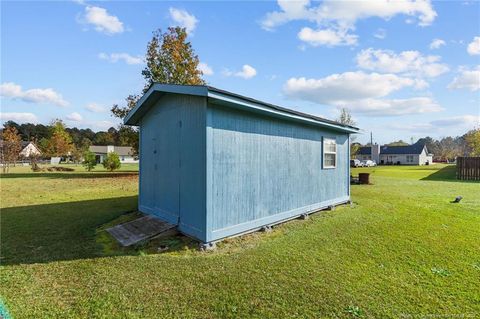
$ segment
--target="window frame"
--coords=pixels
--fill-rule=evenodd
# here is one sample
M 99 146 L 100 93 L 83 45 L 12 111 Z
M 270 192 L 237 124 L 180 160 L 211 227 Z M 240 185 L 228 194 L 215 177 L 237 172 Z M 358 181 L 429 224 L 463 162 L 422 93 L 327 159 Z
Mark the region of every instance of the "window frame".
M 324 137 L 323 136 L 322 145 L 322 165 L 323 169 L 336 169 L 337 167 L 337 155 L 338 151 L 336 138 Z M 332 166 L 327 166 L 326 163 L 325 158 L 327 154 L 329 155 L 334 154 L 334 165 Z M 333 145 L 335 145 L 335 151 L 333 152 L 326 149 L 327 142 L 330 142 L 333 141 Z

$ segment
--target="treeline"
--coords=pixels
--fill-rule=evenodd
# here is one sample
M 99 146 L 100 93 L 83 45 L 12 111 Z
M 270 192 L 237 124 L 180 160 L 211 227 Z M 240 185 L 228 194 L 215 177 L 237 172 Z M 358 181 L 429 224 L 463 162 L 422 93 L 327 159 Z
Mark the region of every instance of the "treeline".
M 418 142 L 425 144 L 429 152 L 434 154 L 434 160 L 452 160 L 459 156 L 480 156 L 480 128 L 475 130 L 472 130 L 462 136 L 452 137 L 450 136 L 439 139 L 435 139 L 431 137 L 427 137 L 419 139 Z
M 434 161 L 450 161 L 459 156 L 480 156 L 480 130 L 478 127 L 477 129 L 473 129 L 461 136 L 452 137 L 450 136 L 437 139 L 428 136 L 419 139 L 416 143 L 420 143 L 426 145 L 428 152 L 434 154 Z M 390 143 L 384 144 L 388 146 L 406 146 L 410 144 L 402 140 L 398 140 Z M 355 154 L 362 145 L 358 143 L 352 143 L 352 154 Z M 363 146 L 369 146 L 372 144 L 368 143 Z
M 87 127 L 87 129 L 71 128 L 65 127 L 62 122 L 65 131 L 68 135 L 75 148 L 79 150 L 86 150 L 91 145 L 103 145 L 132 146 L 138 153 L 138 131 L 132 127 L 126 126 L 122 126 L 118 129 L 111 127 L 106 131 L 99 131 L 95 132 Z M 2 131 L 8 127 L 15 128 L 22 141 L 34 141 L 43 153 L 48 153 L 48 149 L 55 131 L 55 127 L 59 121 L 57 120 L 48 125 L 28 123 L 20 124 L 13 121 L 8 121 L 4 123 Z

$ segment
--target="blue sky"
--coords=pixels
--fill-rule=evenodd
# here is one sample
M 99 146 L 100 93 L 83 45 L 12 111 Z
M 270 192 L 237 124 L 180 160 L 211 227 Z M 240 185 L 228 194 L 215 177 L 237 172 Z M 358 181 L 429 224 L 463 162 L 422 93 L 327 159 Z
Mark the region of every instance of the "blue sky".
M 334 119 L 342 106 L 350 109 L 357 123 L 366 133 L 357 139 L 366 143 L 372 130 L 376 142 L 383 143 L 398 139 L 409 141 L 427 135 L 438 137 L 461 134 L 480 124 L 480 2 L 403 0 L 388 3 L 383 1 L 335 1 L 312 2 L 301 1 L 227 2 L 181 2 L 73 1 L 25 2 L 1 1 L 1 120 L 30 121 L 46 124 L 56 117 L 65 120 L 68 126 L 87 127 L 97 130 L 118 125 L 118 121 L 110 116 L 109 109 L 113 103 L 122 103 L 127 95 L 140 92 L 144 83 L 141 73 L 146 45 L 154 29 L 177 25 L 188 27 L 190 41 L 200 58 L 208 84 L 265 101 Z

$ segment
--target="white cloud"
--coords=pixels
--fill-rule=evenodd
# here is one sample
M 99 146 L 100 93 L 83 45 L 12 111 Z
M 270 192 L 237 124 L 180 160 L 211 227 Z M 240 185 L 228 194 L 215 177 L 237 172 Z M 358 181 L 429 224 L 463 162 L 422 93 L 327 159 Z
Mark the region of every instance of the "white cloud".
M 395 116 L 436 112 L 442 111 L 443 109 L 438 103 L 429 97 L 413 97 L 415 98 L 399 99 L 365 99 L 351 102 L 353 104 L 344 104 L 343 107 L 349 107 L 354 112 L 361 113 L 366 115 L 387 116 Z
M 198 19 L 193 15 L 184 10 L 173 8 L 169 8 L 169 11 L 171 19 L 179 26 L 185 28 L 187 33 L 190 34 L 194 31 L 198 22 Z
M 321 103 L 328 103 L 345 100 L 347 101 L 375 97 L 382 97 L 406 87 L 414 87 L 420 84 L 416 80 L 391 74 L 366 73 L 361 71 L 355 72 L 347 72 L 339 74 L 333 74 L 321 79 L 291 78 L 288 80 L 284 88 L 286 94 L 290 97 L 294 97 Z
M 62 96 L 51 88 L 41 89 L 31 89 L 23 91 L 21 86 L 16 84 L 12 82 L 5 82 L 0 85 L 0 96 L 15 99 L 19 99 L 26 102 L 34 103 L 38 103 L 53 104 L 59 106 L 67 106 L 68 102 L 64 100 Z
M 376 50 L 369 48 L 358 53 L 356 57 L 357 64 L 360 68 L 372 71 L 382 72 L 399 73 L 410 75 L 433 77 L 438 76 L 448 71 L 449 69 L 447 65 L 439 62 L 441 58 L 438 56 L 425 56 L 417 51 L 405 51 L 398 53 L 398 54 L 390 50 Z
M 9 112 L 5 113 L 4 112 L 0 112 L 0 120 L 3 121 L 10 121 L 8 120 L 14 121 L 20 123 L 38 123 L 38 120 L 36 115 L 32 113 L 18 113 L 14 112 L 10 113 Z
M 115 16 L 108 13 L 106 9 L 100 7 L 92 6 L 86 6 L 82 22 L 93 25 L 96 31 L 109 35 L 111 35 L 124 32 L 124 27 L 122 22 Z
M 444 40 L 440 39 L 434 39 L 430 44 L 430 49 L 438 49 L 442 46 L 445 46 L 446 44 L 446 42 Z
M 247 64 L 245 64 L 244 66 L 243 64 L 242 70 L 237 72 L 233 72 L 227 69 L 228 70 L 224 70 L 223 74 L 226 76 L 233 76 L 240 77 L 245 79 L 249 79 L 254 77 L 257 73 L 256 69 L 251 66 Z
M 473 40 L 468 46 L 467 48 L 467 52 L 471 55 L 480 55 L 480 36 L 476 36 Z
M 385 39 L 386 37 L 386 30 L 382 28 L 380 28 L 374 33 L 374 37 L 380 39 Z
M 73 112 L 73 113 L 67 115 L 66 118 L 66 119 L 70 121 L 79 122 L 83 120 L 83 117 L 78 113 L 77 112 Z
M 213 69 L 206 63 L 200 62 L 198 65 L 198 69 L 205 75 L 209 76 L 214 74 Z
M 357 36 L 352 34 L 347 34 L 346 30 L 340 31 L 341 30 L 330 29 L 314 30 L 308 27 L 304 27 L 298 34 L 298 38 L 303 41 L 308 43 L 313 46 L 322 46 L 322 45 L 330 47 L 344 45 L 348 46 L 357 44 Z
M 86 109 L 91 112 L 96 113 L 101 113 L 107 111 L 107 108 L 96 103 L 90 103 L 86 105 L 85 108 Z
M 103 53 L 99 53 L 98 57 L 103 60 L 106 60 L 112 63 L 116 63 L 119 61 L 123 61 L 127 64 L 131 65 L 142 64 L 143 62 L 143 57 L 141 56 L 134 56 L 130 55 L 127 53 L 113 53 L 109 54 Z
M 460 74 L 454 78 L 452 82 L 448 86 L 449 89 L 468 89 L 471 91 L 476 91 L 480 90 L 480 64 L 472 69 L 460 68 Z
M 480 116 L 470 115 L 463 115 L 461 116 L 457 116 L 436 120 L 434 120 L 430 122 L 433 126 L 443 127 L 448 126 L 452 126 L 456 127 L 459 126 L 474 127 L 480 125 Z
M 356 35 L 347 33 L 355 29 L 355 25 L 358 20 L 367 19 L 373 17 L 377 17 L 386 20 L 401 14 L 417 18 L 419 26 L 425 26 L 429 25 L 433 22 L 437 15 L 429 0 L 403 0 L 391 1 L 387 0 L 365 1 L 348 1 L 326 0 L 316 6 L 312 6 L 309 0 L 292 1 L 284 0 L 277 0 L 280 11 L 268 12 L 261 22 L 262 27 L 267 30 L 272 30 L 278 26 L 294 20 L 303 20 L 315 23 L 318 28 L 317 32 L 324 37 L 325 32 L 320 31 L 330 30 L 330 38 L 332 33 L 349 36 L 350 41 L 338 41 L 339 45 L 356 44 L 352 40 Z M 326 41 L 327 44 L 333 46 L 332 42 Z M 324 41 L 317 42 L 320 46 Z M 316 33 L 308 31 L 312 35 Z
M 333 74 L 324 78 L 319 79 L 291 78 L 287 81 L 284 87 L 284 93 L 290 98 L 303 100 L 321 104 L 332 105 L 338 107 L 349 107 L 353 112 L 377 115 L 400 115 L 433 112 L 443 109 L 437 103 L 430 98 L 426 97 L 417 97 L 406 99 L 390 99 L 384 98 L 390 94 L 405 88 L 422 88 L 426 85 L 425 81 L 421 80 L 398 76 L 394 74 L 367 73 L 360 71 L 356 72 L 347 72 L 340 74 Z
M 315 16 L 313 10 L 307 7 L 310 5 L 310 0 L 289 1 L 287 0 L 278 0 L 277 2 L 281 9 L 281 11 L 276 11 L 267 13 L 265 17 L 261 22 L 262 27 L 267 30 L 272 30 L 276 27 L 287 22 L 294 20 L 313 20 Z

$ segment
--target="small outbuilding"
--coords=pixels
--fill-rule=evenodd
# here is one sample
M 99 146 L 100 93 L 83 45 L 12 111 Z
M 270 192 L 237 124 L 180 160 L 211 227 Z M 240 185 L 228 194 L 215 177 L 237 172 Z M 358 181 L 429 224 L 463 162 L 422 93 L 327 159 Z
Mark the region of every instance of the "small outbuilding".
M 347 202 L 350 198 L 349 144 L 350 134 L 359 132 L 357 128 L 274 105 L 208 86 L 193 86 L 153 84 L 125 119 L 125 124 L 140 126 L 140 161 L 139 210 L 147 214 L 152 214 L 170 223 L 177 225 L 178 230 L 205 243 L 209 244 L 224 238 L 256 230 L 316 211 Z

